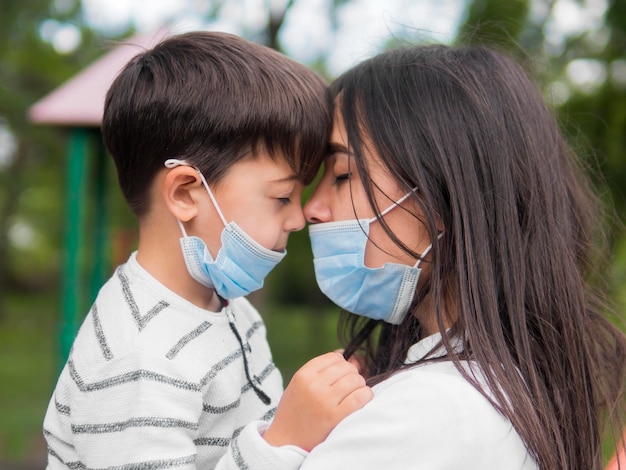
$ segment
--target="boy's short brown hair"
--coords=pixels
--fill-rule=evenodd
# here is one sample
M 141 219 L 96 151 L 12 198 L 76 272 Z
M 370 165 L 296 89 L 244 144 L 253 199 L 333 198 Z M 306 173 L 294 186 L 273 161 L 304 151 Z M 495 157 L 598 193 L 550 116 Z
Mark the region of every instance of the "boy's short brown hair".
M 148 191 L 155 176 L 168 158 L 185 159 L 202 171 L 209 183 L 219 181 L 233 164 L 259 150 L 267 150 L 272 158 L 285 158 L 305 184 L 311 181 L 325 153 L 332 120 L 331 103 L 326 85 L 323 79 L 305 66 L 271 49 L 230 34 L 215 32 L 192 32 L 167 38 L 156 46 L 135 56 L 125 67 L 110 87 L 106 97 L 102 130 L 105 143 L 115 162 L 122 191 L 131 208 L 138 217 L 145 214 L 149 207 Z

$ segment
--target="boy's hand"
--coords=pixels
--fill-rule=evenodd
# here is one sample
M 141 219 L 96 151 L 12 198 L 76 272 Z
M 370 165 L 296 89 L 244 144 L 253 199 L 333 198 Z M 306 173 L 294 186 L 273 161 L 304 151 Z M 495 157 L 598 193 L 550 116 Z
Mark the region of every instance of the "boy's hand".
M 299 369 L 294 375 L 284 393 L 279 404 L 273 421 L 262 437 L 272 446 L 295 445 L 307 451 L 311 450 L 325 439 L 330 432 L 342 419 L 363 406 L 372 399 L 373 393 L 369 387 L 365 385 L 365 380 L 359 373 L 355 365 L 345 360 L 340 353 L 330 352 L 312 359 Z
M 367 380 L 370 376 L 365 357 L 358 353 L 355 353 L 345 359 L 349 362 L 353 364 L 357 368 L 359 373 Z M 341 354 L 345 357 L 344 350 L 342 349 L 338 349 L 334 351 Z

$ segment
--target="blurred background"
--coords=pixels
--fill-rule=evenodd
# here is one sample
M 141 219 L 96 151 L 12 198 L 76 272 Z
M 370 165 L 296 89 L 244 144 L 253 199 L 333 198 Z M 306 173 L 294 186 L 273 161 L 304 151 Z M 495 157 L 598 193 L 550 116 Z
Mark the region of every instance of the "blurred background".
M 449 43 L 473 41 L 502 46 L 530 65 L 578 154 L 583 158 L 610 213 L 605 220 L 610 260 L 600 267 L 619 312 L 626 310 L 626 194 L 626 0 L 323 0 L 0 0 L 0 469 L 44 468 L 45 446 L 41 433 L 41 424 L 47 403 L 73 334 L 100 286 L 117 264 L 124 262 L 136 244 L 136 224 L 118 192 L 113 167 L 103 150 L 97 127 L 33 123 L 28 114 L 33 105 L 115 47 L 118 41 L 138 33 L 153 34 L 164 29 L 173 34 L 196 29 L 224 30 L 270 46 L 308 65 L 330 80 L 356 63 L 384 49 L 407 43 Z M 336 328 L 338 312 L 319 292 L 314 279 L 307 233 L 291 235 L 288 258 L 270 275 L 265 289 L 251 297 L 266 319 L 275 359 L 287 381 L 299 365 L 314 355 L 337 347 Z

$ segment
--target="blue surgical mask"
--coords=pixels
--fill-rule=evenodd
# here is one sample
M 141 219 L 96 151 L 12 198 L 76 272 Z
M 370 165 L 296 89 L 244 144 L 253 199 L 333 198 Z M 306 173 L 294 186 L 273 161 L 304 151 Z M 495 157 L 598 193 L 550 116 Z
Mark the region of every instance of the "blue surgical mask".
M 370 219 L 352 220 L 313 224 L 309 226 L 309 231 L 314 259 L 314 266 L 317 282 L 322 292 L 337 305 L 349 312 L 377 320 L 383 320 L 392 324 L 400 324 L 406 316 L 413 300 L 421 271 L 419 265 L 433 245 L 428 246 L 413 266 L 389 262 L 378 268 L 370 268 L 364 265 L 365 250 L 368 239 L 370 224 L 379 218 L 375 217 Z M 413 193 L 409 193 L 381 213 L 380 218 L 398 205 Z
M 278 252 L 265 248 L 249 236 L 234 222 L 227 222 L 213 194 L 202 173 L 198 171 L 202 182 L 224 226 L 221 235 L 222 246 L 215 257 L 212 256 L 203 240 L 196 236 L 188 236 L 181 221 L 177 220 L 183 235 L 180 240 L 183 255 L 188 272 L 199 283 L 209 288 L 213 288 L 221 298 L 231 299 L 243 296 L 261 288 L 265 278 L 269 273 L 286 255 L 286 251 Z M 190 166 L 186 161 L 174 159 L 168 159 L 165 163 L 166 168 L 173 168 L 179 165 Z

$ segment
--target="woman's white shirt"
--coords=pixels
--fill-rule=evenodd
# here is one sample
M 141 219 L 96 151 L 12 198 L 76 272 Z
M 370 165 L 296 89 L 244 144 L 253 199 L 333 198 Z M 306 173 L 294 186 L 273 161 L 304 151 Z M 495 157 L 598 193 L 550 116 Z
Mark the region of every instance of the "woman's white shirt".
M 250 470 L 330 470 L 338 469 L 379 470 L 402 470 L 407 469 L 430 470 L 534 470 L 539 469 L 512 424 L 495 409 L 488 399 L 467 381 L 451 361 L 424 362 L 401 371 L 373 387 L 374 397 L 372 401 L 340 422 L 323 443 L 314 448 L 309 454 L 293 446 L 276 447 L 267 453 L 267 444 L 261 436 L 268 423 L 253 423 L 245 428 L 236 440 L 237 455 L 232 456 L 232 466 L 252 461 L 252 456 L 257 456 L 255 466 L 249 465 Z M 439 334 L 425 338 L 412 346 L 407 355 L 406 363 L 413 363 L 425 357 L 440 342 Z M 428 357 L 442 356 L 445 351 L 441 348 Z M 257 464 L 259 455 L 268 456 L 263 465 Z M 480 381 L 480 375 L 473 365 L 474 376 Z M 469 363 L 462 364 L 469 371 Z
M 474 386 L 470 384 L 449 360 L 422 364 L 399 372 L 373 388 L 375 398 L 363 408 L 349 416 L 332 431 L 328 438 L 311 452 L 301 466 L 301 470 L 324 469 L 422 469 L 470 469 L 529 470 L 538 468 L 515 429 Z M 412 363 L 424 357 L 440 340 L 439 334 L 426 338 L 412 346 L 407 356 L 407 363 Z

